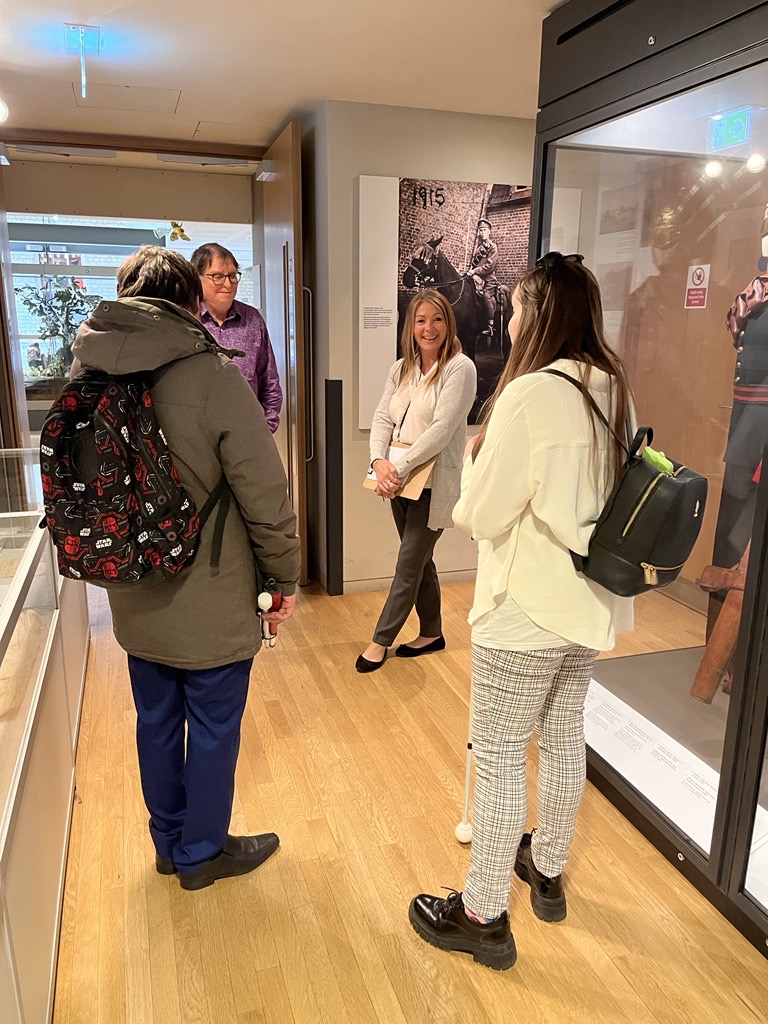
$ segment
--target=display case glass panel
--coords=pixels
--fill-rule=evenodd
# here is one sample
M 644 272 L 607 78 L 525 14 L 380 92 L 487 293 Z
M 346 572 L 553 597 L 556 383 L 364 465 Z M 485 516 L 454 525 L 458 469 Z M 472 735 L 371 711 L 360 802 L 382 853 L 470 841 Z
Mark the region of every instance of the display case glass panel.
M 768 743 L 766 743 L 760 782 L 757 805 L 749 850 L 745 884 L 744 888 L 747 895 L 760 905 L 764 912 L 768 914 Z
M 0 450 L 0 826 L 17 773 L 18 758 L 29 723 L 35 692 L 57 603 L 51 548 L 46 532 L 39 529 L 42 505 L 38 450 Z
M 588 745 L 705 855 L 710 852 L 743 601 L 762 451 L 768 439 L 768 109 L 758 102 L 768 91 L 768 67 L 758 66 L 549 144 L 541 251 L 581 252 L 601 284 L 607 338 L 627 363 L 640 421 L 655 428 L 655 447 L 708 477 L 709 494 L 700 537 L 678 581 L 666 589 L 636 600 L 637 630 L 597 663 L 585 713 Z

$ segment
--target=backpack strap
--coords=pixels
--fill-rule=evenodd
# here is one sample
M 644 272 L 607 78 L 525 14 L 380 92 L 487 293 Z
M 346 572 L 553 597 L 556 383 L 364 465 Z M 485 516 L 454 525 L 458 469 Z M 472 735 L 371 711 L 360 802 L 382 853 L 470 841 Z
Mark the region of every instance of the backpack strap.
M 602 412 L 592 396 L 589 390 L 582 382 L 559 370 L 550 368 L 539 371 L 560 377 L 568 381 L 582 393 L 599 419 L 606 427 L 610 433 L 628 457 L 636 455 L 642 443 L 645 434 L 638 440 L 638 435 L 630 442 L 632 436 L 629 421 L 626 425 L 627 437 L 627 443 L 622 442 L 609 422 Z M 641 428 L 638 434 L 642 432 L 650 433 L 648 443 L 652 440 L 653 433 L 651 428 Z
M 226 477 L 223 473 L 219 480 L 199 511 L 199 519 L 201 532 L 211 514 L 215 506 L 219 505 L 213 534 L 210 564 L 212 568 L 219 568 L 220 562 L 224 529 L 231 502 L 231 492 L 227 483 Z

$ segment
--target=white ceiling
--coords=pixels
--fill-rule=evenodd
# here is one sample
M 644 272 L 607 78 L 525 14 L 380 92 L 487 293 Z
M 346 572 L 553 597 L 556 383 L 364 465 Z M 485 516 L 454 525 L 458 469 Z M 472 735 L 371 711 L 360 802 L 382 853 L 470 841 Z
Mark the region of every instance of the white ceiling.
M 561 3 L 556 0 L 385 0 L 335 0 L 330 4 L 301 0 L 27 0 L 0 0 L 0 96 L 11 108 L 6 127 L 262 145 L 267 147 L 291 118 L 304 115 L 326 99 L 331 99 L 530 118 L 535 117 L 542 18 Z M 100 26 L 100 56 L 87 59 L 89 97 L 79 98 L 79 58 L 64 51 L 64 23 Z

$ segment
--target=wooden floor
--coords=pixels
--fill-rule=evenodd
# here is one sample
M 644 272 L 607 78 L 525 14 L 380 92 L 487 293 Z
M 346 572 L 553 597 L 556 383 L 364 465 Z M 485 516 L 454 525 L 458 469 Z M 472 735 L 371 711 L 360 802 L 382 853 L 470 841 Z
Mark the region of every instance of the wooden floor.
M 93 640 L 78 755 L 78 787 L 69 857 L 56 993 L 55 1024 L 470 1024 L 474 1022 L 587 1024 L 757 1024 L 765 1021 L 768 964 L 590 785 L 567 872 L 569 915 L 561 925 L 546 924 L 534 918 L 524 886 L 515 881 L 510 909 L 520 957 L 515 968 L 499 974 L 424 944 L 410 929 L 406 908 L 413 894 L 463 884 L 470 852 L 452 838 L 462 804 L 469 679 L 468 584 L 446 587 L 446 652 L 414 661 L 390 660 L 381 671 L 362 677 L 352 668 L 383 602 L 381 593 L 335 598 L 303 591 L 294 620 L 280 631 L 279 646 L 255 659 L 239 764 L 233 832 L 278 831 L 282 849 L 255 873 L 193 893 L 155 872 L 136 766 L 133 711 L 124 656 L 112 638 L 106 603 L 97 591 L 92 606 Z M 651 649 L 670 628 L 670 607 L 678 610 L 681 642 L 701 643 L 701 617 L 659 597 L 639 605 L 639 628 L 620 653 Z

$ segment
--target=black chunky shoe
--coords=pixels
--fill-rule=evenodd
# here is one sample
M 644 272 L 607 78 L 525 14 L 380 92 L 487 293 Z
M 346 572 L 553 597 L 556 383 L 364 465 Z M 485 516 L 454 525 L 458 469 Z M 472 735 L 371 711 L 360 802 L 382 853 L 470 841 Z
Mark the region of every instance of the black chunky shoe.
M 531 848 L 531 833 L 524 833 L 516 856 L 515 869 L 516 874 L 531 887 L 530 899 L 534 912 L 539 919 L 549 922 L 562 921 L 566 916 L 567 910 L 562 878 L 562 873 L 552 879 L 544 875 L 534 866 Z
M 410 658 L 417 657 L 422 655 L 445 650 L 446 646 L 445 638 L 441 635 L 429 644 L 418 648 L 404 644 L 398 646 L 395 652 L 397 657 L 406 658 Z
M 445 899 L 423 893 L 413 899 L 409 908 L 409 920 L 416 933 L 427 942 L 442 950 L 471 953 L 474 961 L 496 970 L 504 970 L 513 966 L 517 958 L 515 942 L 510 929 L 509 918 L 506 911 L 497 919 L 487 924 L 482 924 L 472 921 L 465 913 L 461 893 L 451 891 L 451 895 Z
M 159 874 L 166 875 L 172 875 L 176 873 L 176 869 L 173 862 L 172 858 L 162 856 L 156 853 L 156 869 Z
M 274 832 L 255 836 L 229 836 L 222 852 L 210 862 L 191 872 L 180 874 L 179 879 L 181 887 L 188 890 L 198 890 L 213 884 L 216 880 L 245 874 L 253 870 L 269 858 L 279 847 L 279 838 Z

